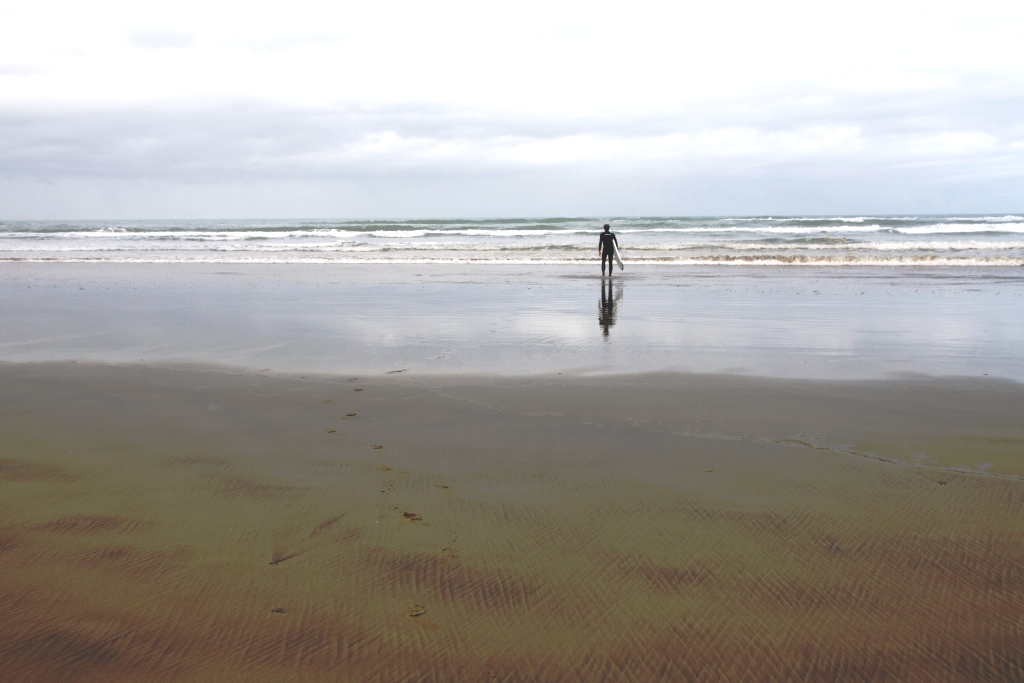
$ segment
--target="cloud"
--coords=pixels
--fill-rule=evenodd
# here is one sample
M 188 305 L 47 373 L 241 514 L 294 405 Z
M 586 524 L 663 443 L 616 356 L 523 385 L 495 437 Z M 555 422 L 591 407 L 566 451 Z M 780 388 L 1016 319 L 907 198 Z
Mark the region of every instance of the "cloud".
M 768 169 L 793 176 L 808 167 L 839 170 L 848 176 L 880 170 L 926 169 L 935 178 L 945 171 L 960 174 L 965 163 L 980 177 L 1003 177 L 1024 171 L 1018 144 L 1024 137 L 1024 127 L 1011 113 L 1024 110 L 1024 97 L 999 96 L 962 103 L 957 99 L 859 97 L 838 93 L 828 97 L 777 97 L 771 105 L 748 112 L 742 102 L 726 101 L 668 115 L 633 118 L 539 117 L 434 105 L 369 107 L 287 108 L 274 104 L 245 102 L 197 107 L 123 107 L 56 112 L 8 108 L 0 113 L 0 173 L 8 177 L 85 177 L 139 178 L 218 182 L 233 179 L 330 179 L 365 176 L 448 176 L 558 170 L 593 176 L 624 174 L 743 176 Z
M 194 37 L 189 33 L 182 31 L 157 28 L 132 31 L 129 36 L 129 43 L 136 47 L 149 50 L 170 49 L 180 49 L 192 46 L 195 41 Z
M 774 98 L 770 107 L 726 100 L 673 114 L 646 117 L 542 117 L 440 105 L 286 107 L 253 101 L 191 107 L 80 108 L 62 112 L 8 108 L 0 111 L 0 173 L 10 194 L 0 193 L 0 213 L 31 213 L 26 196 L 53 212 L 54 201 L 103 215 L 92 197 L 111 196 L 109 215 L 186 205 L 198 215 L 406 216 L 1019 210 L 1024 185 L 1024 129 L 1011 112 L 1024 110 L 1024 100 L 1002 92 L 965 101 L 795 92 Z
M 43 72 L 42 68 L 37 66 L 33 66 L 13 64 L 0 64 L 0 77 L 5 76 L 32 76 Z
M 388 215 L 399 213 L 560 213 L 576 211 L 705 212 L 820 211 L 964 207 L 1021 210 L 1024 181 L 1024 51 L 1024 13 L 1006 3 L 934 3 L 925 13 L 913 2 L 869 0 L 856 6 L 785 0 L 770 5 L 746 0 L 695 4 L 640 1 L 629 7 L 602 2 L 527 2 L 510 11 L 502 6 L 460 2 L 335 4 L 297 0 L 283 12 L 248 3 L 184 0 L 172 7 L 101 0 L 96 3 L 12 4 L 0 26 L 0 74 L 0 216 L 62 211 L 144 211 L 147 196 L 155 213 L 181 203 L 213 213 L 250 206 L 280 214 L 303 207 Z

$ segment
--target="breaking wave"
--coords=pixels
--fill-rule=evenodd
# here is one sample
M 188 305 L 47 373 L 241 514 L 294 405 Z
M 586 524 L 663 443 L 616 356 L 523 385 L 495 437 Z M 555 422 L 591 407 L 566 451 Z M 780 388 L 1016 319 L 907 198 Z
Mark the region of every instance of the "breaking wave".
M 166 263 L 384 263 L 568 264 L 591 262 L 597 256 L 597 234 L 606 219 L 553 218 L 545 219 L 357 221 L 238 221 L 0 222 L 0 261 Z M 611 219 L 625 259 L 637 264 L 790 265 L 843 266 L 847 265 L 1024 266 L 1024 215 L 957 216 L 656 217 Z

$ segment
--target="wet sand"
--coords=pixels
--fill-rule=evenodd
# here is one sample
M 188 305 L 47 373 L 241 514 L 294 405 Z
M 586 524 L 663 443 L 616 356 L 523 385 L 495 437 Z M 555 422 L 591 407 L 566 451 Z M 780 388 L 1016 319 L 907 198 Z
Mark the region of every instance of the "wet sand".
M 1000 379 L 910 379 L 870 382 L 819 382 L 670 374 L 604 377 L 276 376 L 194 369 L 44 363 L 0 365 L 0 668 L 5 681 L 1013 681 L 1024 680 L 1024 419 L 1024 386 Z
M 15 323 L 0 326 L 0 362 L 68 361 L 221 364 L 299 374 L 383 373 L 400 368 L 418 375 L 493 374 L 620 374 L 662 371 L 823 379 L 880 379 L 907 372 L 933 375 L 988 376 L 1024 381 L 1024 268 L 817 268 L 632 266 L 603 282 L 596 266 L 485 266 L 465 264 L 346 265 L 7 263 L 0 270 L 0 318 Z

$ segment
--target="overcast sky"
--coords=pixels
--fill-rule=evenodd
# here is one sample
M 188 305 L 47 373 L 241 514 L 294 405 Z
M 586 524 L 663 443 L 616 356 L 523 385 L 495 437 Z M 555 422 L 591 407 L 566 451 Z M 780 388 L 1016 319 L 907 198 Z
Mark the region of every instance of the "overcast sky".
M 0 0 L 0 219 L 53 218 L 436 217 L 1024 212 L 1024 2 L 763 2 L 365 2 L 61 2 Z

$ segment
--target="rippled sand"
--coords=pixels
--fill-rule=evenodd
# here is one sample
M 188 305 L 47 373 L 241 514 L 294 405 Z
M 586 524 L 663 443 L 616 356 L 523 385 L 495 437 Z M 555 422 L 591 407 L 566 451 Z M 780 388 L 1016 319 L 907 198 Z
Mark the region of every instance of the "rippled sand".
M 830 384 L 687 375 L 489 380 L 478 378 L 282 378 L 203 371 L 52 364 L 0 364 L 0 667 L 5 681 L 964 681 L 1018 681 L 1024 678 L 1024 420 L 1024 387 L 1010 382 L 935 380 Z

